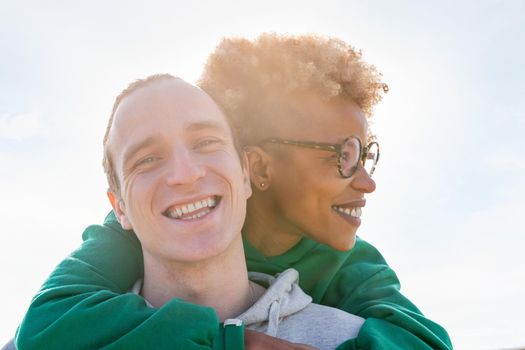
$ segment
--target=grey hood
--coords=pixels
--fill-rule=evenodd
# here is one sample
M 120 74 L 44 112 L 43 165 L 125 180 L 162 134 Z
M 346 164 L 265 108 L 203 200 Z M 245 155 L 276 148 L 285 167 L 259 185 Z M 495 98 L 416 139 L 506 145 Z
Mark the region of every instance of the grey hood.
M 280 320 L 285 317 L 293 315 L 306 308 L 312 302 L 312 298 L 303 292 L 298 285 L 299 273 L 293 269 L 288 269 L 275 277 L 257 272 L 249 272 L 249 278 L 252 284 L 255 282 L 268 288 L 260 298 L 246 311 L 237 317 L 243 321 L 246 326 L 276 337 Z

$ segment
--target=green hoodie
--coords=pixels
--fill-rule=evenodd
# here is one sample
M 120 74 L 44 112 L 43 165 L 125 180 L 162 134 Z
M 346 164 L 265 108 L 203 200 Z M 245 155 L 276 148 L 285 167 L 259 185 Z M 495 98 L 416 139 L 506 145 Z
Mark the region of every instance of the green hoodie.
M 102 225 L 89 226 L 84 232 L 82 246 L 59 264 L 33 299 L 25 317 L 17 332 L 16 341 L 18 349 L 196 349 L 224 349 L 226 344 L 243 343 L 231 337 L 242 337 L 242 332 L 221 326 L 213 309 L 174 299 L 158 309 L 146 307 L 143 297 L 127 292 L 136 280 L 143 276 L 142 247 L 133 232 L 123 230 L 111 213 Z M 337 350 L 356 349 L 452 349 L 447 332 L 439 325 L 425 318 L 417 308 L 399 292 L 399 280 L 380 254 L 373 246 L 358 238 L 355 247 L 347 252 L 340 252 L 305 238 L 283 255 L 266 258 L 245 239 L 244 246 L 249 270 L 275 274 L 291 267 L 299 271 L 301 288 L 318 303 L 339 308 L 366 319 L 357 337 L 340 345 Z

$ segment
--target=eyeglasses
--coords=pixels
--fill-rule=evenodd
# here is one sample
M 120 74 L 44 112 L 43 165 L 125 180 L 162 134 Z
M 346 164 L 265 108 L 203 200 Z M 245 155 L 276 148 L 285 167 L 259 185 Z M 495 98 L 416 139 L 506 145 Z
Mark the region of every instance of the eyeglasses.
M 368 174 L 372 177 L 379 158 L 379 144 L 376 142 L 370 142 L 366 147 L 362 147 L 360 139 L 354 136 L 350 136 L 340 144 L 320 143 L 316 142 L 287 140 L 273 137 L 265 139 L 259 143 L 261 145 L 266 143 L 270 143 L 288 145 L 334 152 L 337 154 L 337 165 L 339 173 L 343 178 L 349 178 L 355 173 L 360 163 Z

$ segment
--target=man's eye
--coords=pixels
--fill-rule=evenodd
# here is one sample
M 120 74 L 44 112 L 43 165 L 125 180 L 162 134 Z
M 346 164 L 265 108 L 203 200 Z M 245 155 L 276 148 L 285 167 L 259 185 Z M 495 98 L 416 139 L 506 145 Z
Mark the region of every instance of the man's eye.
M 158 160 L 159 158 L 155 156 L 151 156 L 144 158 L 138 161 L 135 165 L 138 166 L 143 165 L 150 164 Z
M 196 149 L 204 148 L 206 147 L 220 142 L 221 141 L 217 139 L 213 139 L 209 138 L 211 139 L 205 139 L 198 142 L 194 147 Z

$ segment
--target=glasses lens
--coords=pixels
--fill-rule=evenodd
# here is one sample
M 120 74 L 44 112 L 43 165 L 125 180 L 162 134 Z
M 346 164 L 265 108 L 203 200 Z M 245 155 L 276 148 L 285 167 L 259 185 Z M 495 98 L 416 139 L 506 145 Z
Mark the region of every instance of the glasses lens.
M 360 152 L 360 144 L 358 139 L 351 137 L 344 142 L 341 148 L 340 163 L 340 167 L 341 175 L 345 177 L 350 177 L 354 173 L 356 168 L 358 164 Z
M 369 175 L 372 175 L 373 173 L 379 157 L 379 147 L 377 143 L 374 142 L 369 145 L 368 150 L 364 155 L 363 158 L 363 165 L 366 171 Z

